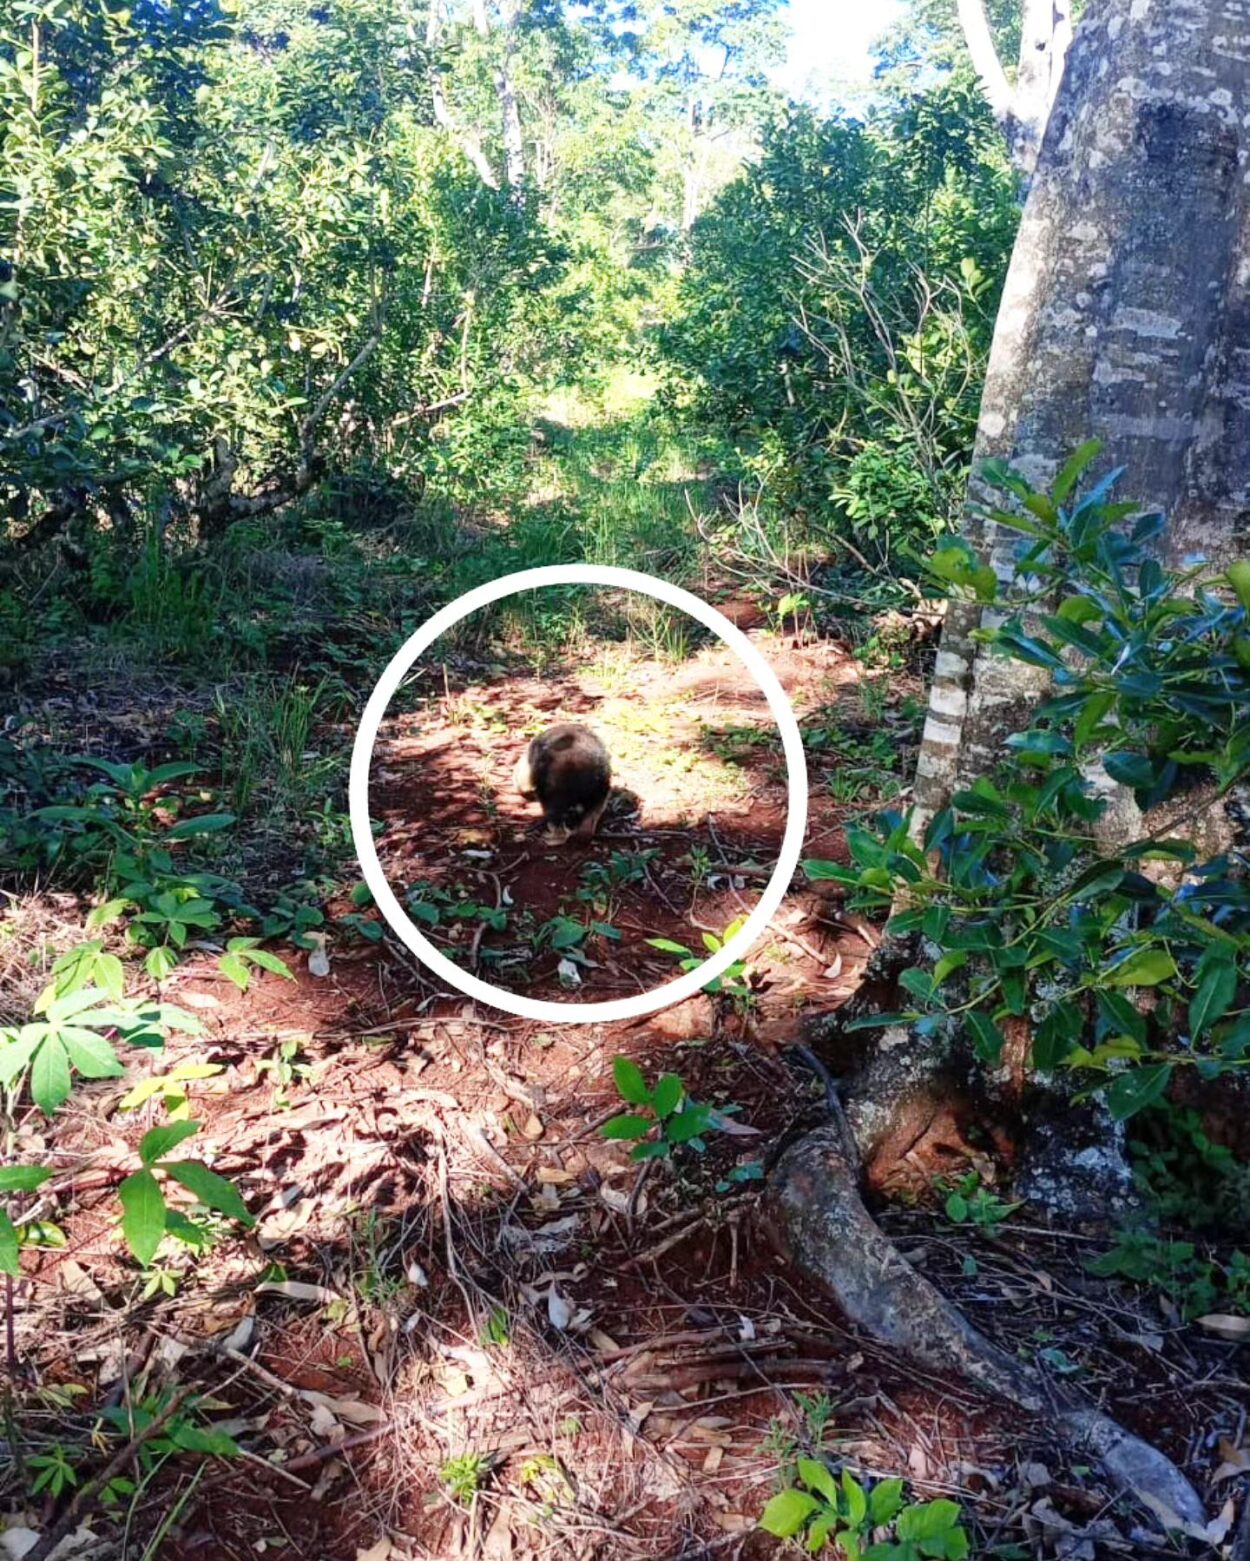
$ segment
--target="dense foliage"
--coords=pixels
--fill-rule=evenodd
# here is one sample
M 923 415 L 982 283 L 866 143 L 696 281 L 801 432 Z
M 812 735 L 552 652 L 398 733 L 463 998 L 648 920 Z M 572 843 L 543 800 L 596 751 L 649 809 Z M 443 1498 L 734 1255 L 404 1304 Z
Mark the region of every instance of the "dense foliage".
M 840 535 L 875 567 L 897 560 L 913 570 L 932 537 L 952 524 L 962 495 L 996 304 L 1016 224 L 1015 194 L 996 131 L 972 85 L 956 77 L 865 125 L 794 110 L 770 129 L 760 157 L 694 227 L 673 319 L 662 335 L 675 398 L 694 424 L 725 434 L 773 507 L 806 518 L 808 533 L 825 545 Z
M 871 1024 L 916 1023 L 921 1033 L 960 1032 L 983 1063 L 998 1063 L 1011 1024 L 1031 1035 L 1031 1065 L 1043 1075 L 1068 1069 L 1105 1086 L 1112 1115 L 1125 1119 L 1164 1097 L 1178 1067 L 1192 1067 L 1205 1079 L 1241 1069 L 1250 1050 L 1245 998 L 1250 968 L 1250 896 L 1231 839 L 1210 838 L 1199 822 L 1250 770 L 1250 564 L 1238 562 L 1216 575 L 1205 565 L 1173 570 L 1150 552 L 1165 523 L 1158 513 L 1141 516 L 1127 536 L 1122 526 L 1140 506 L 1110 501 L 1115 472 L 1078 497 L 1077 479 L 1099 449 L 1093 441 L 1076 453 L 1045 495 L 1008 468 L 986 470 L 1020 505 L 993 511 L 993 520 L 1026 538 L 1015 576 L 1006 589 L 965 543 L 950 543 L 936 553 L 932 567 L 946 589 L 969 593 L 1001 612 L 999 627 L 977 631 L 997 653 L 1047 672 L 1054 686 L 997 770 L 955 794 L 917 843 L 905 818 L 888 817 L 881 832 L 849 831 L 853 867 L 809 861 L 807 872 L 851 885 L 863 907 L 902 905 L 891 928 L 922 937 L 934 963 L 904 971 L 901 981 L 916 1006 L 906 1013 L 872 1016 Z M 1099 830 L 1109 805 L 1106 777 L 1132 790 L 1131 829 Z

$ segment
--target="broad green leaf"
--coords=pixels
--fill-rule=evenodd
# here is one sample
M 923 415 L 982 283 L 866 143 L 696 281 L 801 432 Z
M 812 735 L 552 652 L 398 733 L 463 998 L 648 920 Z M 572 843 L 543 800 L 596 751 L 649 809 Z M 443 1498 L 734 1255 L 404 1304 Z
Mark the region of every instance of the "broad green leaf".
M 177 952 L 165 945 L 161 945 L 152 949 L 145 958 L 144 965 L 149 975 L 158 982 L 165 980 L 176 967 L 178 963 Z
M 34 1191 L 50 1178 L 55 1173 L 51 1167 L 31 1165 L 0 1166 L 0 1192 Z
M 0 1211 L 0 1272 L 16 1279 L 20 1274 L 20 1240 L 16 1229 L 7 1213 Z
M 1143 986 L 1155 986 L 1177 975 L 1177 968 L 1171 955 L 1166 949 L 1159 947 L 1146 947 L 1136 951 L 1123 961 L 1104 973 L 1103 979 L 1111 986 L 1118 987 Z
M 1135 1068 L 1115 1076 L 1107 1088 L 1108 1107 L 1115 1121 L 1123 1121 L 1161 1098 L 1166 1093 L 1174 1067 L 1168 1062 L 1155 1065 Z
M 51 1001 L 45 1010 L 50 1023 L 59 1024 L 84 1012 L 102 1001 L 108 994 L 100 988 L 93 986 L 72 991 Z
M 613 1062 L 613 1074 L 616 1087 L 621 1098 L 633 1104 L 650 1105 L 652 1101 L 652 1096 L 641 1070 L 631 1059 L 618 1055 Z
M 250 972 L 248 966 L 242 956 L 236 953 L 225 953 L 218 958 L 218 967 L 222 974 L 234 983 L 241 992 L 245 992 L 250 984 Z
M 249 1227 L 255 1223 L 234 1184 L 200 1162 L 193 1160 L 162 1164 L 161 1168 L 202 1203 Z
M 657 1117 L 661 1119 L 668 1117 L 680 1103 L 684 1092 L 682 1082 L 678 1075 L 671 1073 L 665 1073 L 658 1079 L 653 1095 L 652 1105 Z
M 916 1541 L 922 1541 L 935 1538 L 958 1524 L 962 1512 L 957 1503 L 947 1499 L 939 1499 L 931 1502 L 907 1507 L 900 1515 L 897 1527 L 898 1538 Z
M 820 1503 L 817 1498 L 797 1489 L 791 1488 L 781 1491 L 769 1500 L 759 1520 L 759 1526 L 766 1532 L 780 1538 L 792 1538 L 800 1532 L 811 1516 L 820 1510 Z
M 123 1209 L 121 1225 L 124 1238 L 137 1261 L 146 1267 L 154 1257 L 165 1231 L 166 1205 L 158 1182 L 150 1169 L 145 1168 L 125 1178 L 117 1192 Z
M 818 1493 L 836 1508 L 839 1498 L 838 1486 L 834 1473 L 822 1462 L 813 1458 L 800 1457 L 797 1462 L 797 1469 L 800 1480 L 810 1490 Z
M 1064 504 L 1082 475 L 1102 449 L 1102 440 L 1092 437 L 1078 446 L 1061 468 L 1052 485 L 1052 491 L 1056 504 Z
M 191 1121 L 180 1121 L 159 1126 L 146 1133 L 140 1142 L 139 1149 L 140 1157 L 145 1166 L 151 1166 L 165 1157 L 178 1145 L 197 1133 L 199 1124 Z
M 1246 613 L 1250 618 L 1250 559 L 1233 562 L 1226 570 L 1226 578 Z
M 904 1480 L 897 1478 L 889 1478 L 878 1482 L 869 1495 L 869 1518 L 874 1528 L 883 1526 L 894 1520 L 904 1503 Z
M 654 1125 L 651 1118 L 629 1113 L 622 1113 L 605 1122 L 601 1130 L 604 1137 L 610 1139 L 635 1139 L 649 1132 Z
M 70 1095 L 72 1086 L 70 1066 L 65 1046 L 56 1034 L 48 1034 L 35 1053 L 30 1073 L 30 1086 L 32 1098 L 45 1116 L 51 1117 Z
M 981 1060 L 992 1064 L 997 1063 L 1002 1054 L 1005 1043 L 1005 1038 L 1001 1030 L 990 1017 L 973 1009 L 965 1017 L 974 1038 L 974 1047 L 977 1055 Z
M 58 1034 L 67 1051 L 72 1064 L 84 1078 L 95 1079 L 121 1076 L 125 1071 L 111 1042 L 94 1031 L 75 1026 L 60 1026 Z
M 0 1046 L 0 1084 L 10 1085 L 28 1064 L 47 1032 L 46 1025 L 26 1025 L 20 1032 L 8 1031 L 0 1032 L 3 1036 L 3 1042 Z
M 247 958 L 253 963 L 263 969 L 292 981 L 296 979 L 289 967 L 279 956 L 266 949 L 255 948 L 248 953 Z
M 1227 1012 L 1235 997 L 1238 980 L 1238 971 L 1231 959 L 1219 959 L 1207 965 L 1189 1007 L 1189 1026 L 1191 1039 L 1197 1039 Z
M 863 1487 L 852 1475 L 849 1470 L 844 1470 L 842 1476 L 842 1486 L 846 1501 L 846 1517 L 851 1527 L 858 1529 L 866 1517 L 868 1509 L 867 1496 Z
M 1100 988 L 1096 993 L 1096 1001 L 1104 1022 L 1112 1031 L 1129 1036 L 1142 1045 L 1146 1043 L 1147 1033 L 1145 1018 L 1123 993 Z M 1069 1039 L 1076 1039 L 1076 1033 L 1069 1034 Z
M 670 940 L 662 938 L 644 940 L 647 945 L 661 951 L 681 955 L 689 955 L 691 951 L 686 947 Z

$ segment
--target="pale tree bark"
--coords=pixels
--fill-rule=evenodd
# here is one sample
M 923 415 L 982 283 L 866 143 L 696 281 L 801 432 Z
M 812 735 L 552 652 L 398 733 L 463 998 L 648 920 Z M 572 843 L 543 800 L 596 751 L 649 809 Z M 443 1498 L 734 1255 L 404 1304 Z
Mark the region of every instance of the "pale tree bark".
M 996 47 L 983 0 L 957 0 L 957 10 L 969 55 L 987 101 L 1005 137 L 1013 163 L 1026 178 L 1032 174 L 1046 126 L 1062 75 L 1066 53 L 1072 35 L 1071 0 L 1023 0 L 1021 45 L 1015 83 L 1010 83 Z
M 1174 561 L 1198 550 L 1215 561 L 1246 553 L 1250 537 L 1250 198 L 1250 121 L 1243 120 L 1250 17 L 1236 0 L 1091 0 L 1076 35 L 1041 146 L 1001 304 L 983 398 L 974 463 L 1006 458 L 1042 489 L 1076 446 L 1092 435 L 1104 440 L 1103 465 L 1125 467 L 1132 498 L 1170 518 L 1161 550 Z M 855 1163 L 895 1137 L 907 1110 L 936 1111 L 943 1093 L 993 1099 L 1000 1081 L 981 1076 L 948 1036 L 924 1037 L 898 1026 L 883 1035 L 848 1086 L 845 1115 L 853 1141 L 829 1127 L 789 1148 L 770 1179 L 767 1206 L 778 1243 L 863 1325 L 929 1365 L 958 1371 L 1028 1411 L 1047 1402 L 1054 1426 L 1089 1449 L 1123 1485 L 1193 1523 L 1202 1519 L 1197 1496 L 1169 1462 L 1028 1370 L 1023 1378 L 891 1249 L 859 1200 Z M 1004 738 L 1024 728 L 1041 690 L 1022 663 L 982 652 L 970 636 L 987 621 L 984 608 L 952 604 L 943 632 L 914 791 L 920 828 L 962 786 L 1005 757 Z M 1018 1191 L 1073 1213 L 1067 1174 L 1088 1176 L 1107 1206 L 1123 1167 L 1108 1119 L 1094 1106 L 1082 1112 L 1044 1095 L 1023 1114 Z M 1014 570 L 1016 543 L 979 518 L 989 493 L 973 475 L 964 534 L 1005 580 Z
M 448 104 L 438 66 L 438 49 L 442 32 L 442 0 L 429 0 L 425 40 L 430 78 L 432 109 L 436 123 L 452 137 L 475 169 L 484 184 L 493 189 L 499 189 L 499 179 L 477 140 L 459 125 Z M 482 21 L 484 26 L 485 18 L 483 10 Z
M 525 181 L 524 145 L 518 98 L 512 75 L 512 65 L 518 16 L 518 5 L 513 1 L 500 6 L 503 49 L 500 63 L 495 76 L 496 91 L 500 109 L 507 184 L 511 189 L 518 190 Z

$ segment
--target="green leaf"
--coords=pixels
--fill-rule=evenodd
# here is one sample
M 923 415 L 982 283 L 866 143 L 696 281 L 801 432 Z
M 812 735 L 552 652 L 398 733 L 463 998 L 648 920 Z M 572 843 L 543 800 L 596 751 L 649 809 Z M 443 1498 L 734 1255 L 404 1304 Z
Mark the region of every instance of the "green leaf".
M 268 950 L 256 948 L 250 951 L 247 957 L 255 964 L 263 969 L 292 981 L 296 979 L 289 967 L 279 956 Z
M 191 1121 L 180 1121 L 156 1127 L 145 1134 L 140 1143 L 139 1154 L 145 1166 L 151 1166 L 169 1154 L 171 1150 L 197 1132 L 199 1124 Z
M 644 940 L 647 945 L 661 951 L 685 956 L 689 956 L 691 951 L 686 947 L 670 940 L 662 938 Z
M 158 1182 L 150 1169 L 145 1168 L 127 1177 L 117 1190 L 123 1211 L 121 1226 L 124 1238 L 136 1260 L 146 1267 L 155 1255 L 165 1231 L 166 1205 Z
M 7 1213 L 0 1211 L 0 1273 L 16 1278 L 20 1276 L 20 1243 L 17 1231 Z
M 820 1510 L 820 1502 L 814 1497 L 800 1490 L 792 1488 L 781 1491 L 769 1500 L 759 1520 L 759 1527 L 778 1538 L 792 1538 L 801 1531 L 809 1519 Z
M 222 974 L 234 983 L 241 992 L 246 992 L 250 981 L 250 972 L 247 964 L 240 954 L 227 952 L 218 957 L 218 967 Z
M 1103 761 L 1103 768 L 1112 779 L 1137 791 L 1149 790 L 1154 784 L 1156 776 L 1154 764 L 1146 755 L 1125 751 L 1107 755 Z
M 1250 559 L 1233 562 L 1226 570 L 1226 578 L 1246 613 L 1250 618 Z
M 49 1034 L 35 1053 L 30 1078 L 31 1096 L 45 1116 L 51 1117 L 70 1095 L 72 1086 L 70 1067 L 66 1048 L 57 1035 Z
M 92 1030 L 75 1026 L 60 1026 L 58 1033 L 73 1065 L 84 1078 L 93 1079 L 121 1076 L 125 1071 L 111 1042 Z
M 1108 1107 L 1114 1120 L 1124 1121 L 1145 1107 L 1162 1098 L 1168 1088 L 1174 1067 L 1169 1062 L 1151 1066 L 1135 1068 L 1115 1076 L 1107 1090 Z
M 115 954 L 101 953 L 95 963 L 94 978 L 113 1001 L 121 1001 L 124 995 L 124 968 L 120 959 Z
M 869 1502 L 869 1518 L 874 1528 L 883 1526 L 894 1520 L 904 1503 L 904 1480 L 897 1478 L 890 1478 L 878 1482 L 870 1493 Z
M 132 902 L 124 898 L 114 898 L 95 908 L 89 914 L 86 921 L 87 930 L 94 930 L 107 924 L 121 915 L 130 907 Z
M 1148 1034 L 1145 1019 L 1124 994 L 1110 990 L 1101 989 L 1096 992 L 1096 1001 L 1105 1024 L 1112 1032 L 1127 1035 L 1143 1046 Z M 1071 1041 L 1077 1038 L 1077 1032 L 1068 1034 Z
M 1206 967 L 1189 1007 L 1189 1027 L 1191 1039 L 1197 1039 L 1227 1012 L 1236 995 L 1238 972 L 1233 960 L 1225 958 L 1213 961 Z
M 833 1473 L 823 1462 L 812 1458 L 800 1457 L 797 1462 L 797 1469 L 800 1480 L 809 1490 L 817 1492 L 836 1508 L 839 1498 L 839 1493 L 836 1479 Z
M 909 1506 L 901 1513 L 897 1527 L 898 1539 L 921 1541 L 936 1538 L 957 1525 L 962 1511 L 956 1502 L 946 1499 L 939 1499 L 928 1503 Z
M 228 828 L 236 822 L 236 816 L 230 813 L 219 813 L 202 815 L 183 819 L 170 827 L 164 838 L 170 841 L 181 840 L 220 831 Z
M 33 1165 L 0 1166 L 0 1192 L 34 1191 L 50 1178 L 54 1173 L 52 1168 Z
M 1112 987 L 1155 986 L 1177 975 L 1177 968 L 1173 959 L 1166 949 L 1159 947 L 1146 947 L 1137 950 L 1126 959 L 1105 972 L 1103 979 Z
M 1081 476 L 1102 449 L 1102 440 L 1092 437 L 1078 446 L 1059 471 L 1052 486 L 1052 491 L 1055 501 L 1061 505 L 1065 503 Z
M 616 1115 L 604 1124 L 601 1130 L 604 1137 L 608 1139 L 634 1139 L 644 1136 L 655 1125 L 651 1118 L 629 1113 Z
M 249 1227 L 255 1223 L 235 1186 L 227 1179 L 212 1171 L 201 1162 L 192 1160 L 172 1163 L 164 1162 L 161 1167 L 169 1176 L 180 1184 L 202 1203 Z
M 151 949 L 144 961 L 145 970 L 157 982 L 165 980 L 178 964 L 177 952 L 164 945 Z
M 970 1212 L 968 1201 L 962 1193 L 952 1192 L 945 1201 L 944 1208 L 948 1219 L 957 1224 L 962 1224 L 967 1220 Z
M 613 1074 L 616 1087 L 621 1098 L 633 1104 L 650 1105 L 652 1101 L 652 1094 L 639 1067 L 629 1058 L 617 1055 L 613 1062 Z
M 974 1010 L 965 1015 L 969 1027 L 973 1033 L 975 1053 L 982 1061 L 993 1064 L 997 1062 L 1001 1056 L 1005 1045 L 1005 1035 L 989 1016 Z
M 652 1105 L 657 1117 L 661 1119 L 668 1117 L 680 1104 L 684 1091 L 682 1081 L 678 1075 L 671 1073 L 665 1073 L 658 1079 L 653 1095 Z
M 867 1496 L 862 1485 L 852 1476 L 849 1470 L 843 1470 L 842 1485 L 846 1500 L 846 1518 L 852 1528 L 858 1529 L 866 1517 L 868 1509 Z

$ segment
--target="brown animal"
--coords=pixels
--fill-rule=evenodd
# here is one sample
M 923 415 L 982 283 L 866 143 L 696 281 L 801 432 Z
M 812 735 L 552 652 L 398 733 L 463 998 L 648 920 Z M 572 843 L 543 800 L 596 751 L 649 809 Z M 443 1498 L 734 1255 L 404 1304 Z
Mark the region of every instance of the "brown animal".
M 548 842 L 562 845 L 572 836 L 587 840 L 593 836 L 607 803 L 611 785 L 611 762 L 607 749 L 597 735 L 583 725 L 564 723 L 548 728 L 533 739 L 514 769 L 514 784 L 523 797 L 538 799 L 546 821 Z

